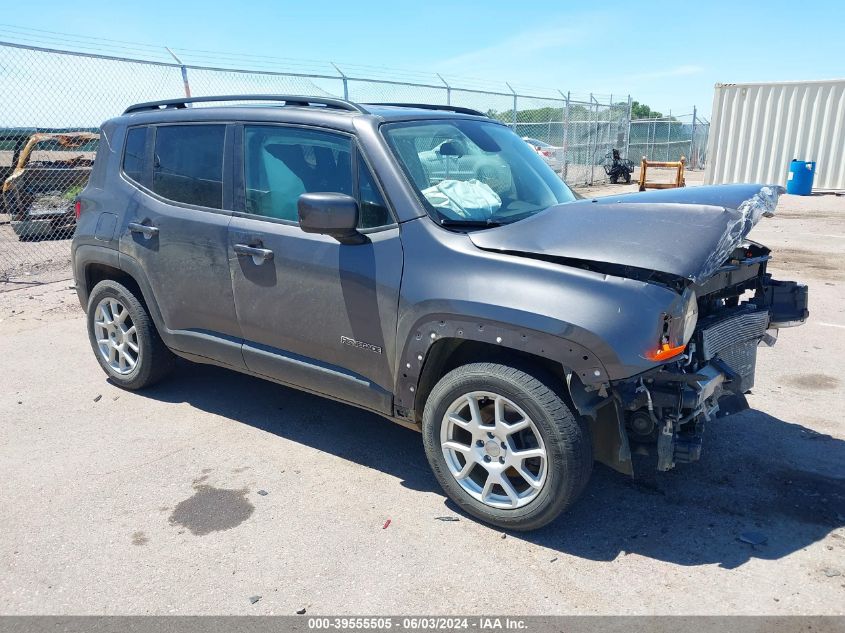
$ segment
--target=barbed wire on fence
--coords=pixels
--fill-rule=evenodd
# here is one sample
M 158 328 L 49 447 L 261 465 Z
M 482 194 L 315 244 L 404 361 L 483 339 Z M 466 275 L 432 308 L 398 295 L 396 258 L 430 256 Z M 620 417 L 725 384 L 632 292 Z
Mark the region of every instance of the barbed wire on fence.
M 71 51 L 13 41 L 0 41 L 0 181 L 3 190 L 0 211 L 0 279 L 26 275 L 36 276 L 69 266 L 69 241 L 75 226 L 74 199 L 86 182 L 97 152 L 97 130 L 101 122 L 119 114 L 132 103 L 189 95 L 206 96 L 233 94 L 290 94 L 340 97 L 362 103 L 394 102 L 443 104 L 473 108 L 507 125 L 532 144 L 543 147 L 544 160 L 571 186 L 590 185 L 607 180 L 602 164 L 615 147 L 637 162 L 642 155 L 654 160 L 671 160 L 685 154 L 691 167 L 704 167 L 708 125 L 696 116 L 631 120 L 631 96 L 594 95 L 578 98 L 558 90 L 543 88 L 529 90 L 416 72 L 390 74 L 365 67 L 312 62 L 298 67 L 292 62 L 283 71 L 267 68 L 278 59 L 251 60 L 251 69 L 185 62 L 183 49 L 167 49 L 169 60 L 161 54 L 150 60 L 101 53 L 105 44 L 76 38 L 81 50 Z M 155 46 L 113 41 L 109 45 L 128 54 L 147 55 Z M 210 51 L 186 51 L 194 58 L 220 61 L 221 57 Z M 59 36 L 44 30 L 38 42 Z M 1 37 L 16 35 L 0 24 Z M 231 58 L 249 61 L 249 56 Z

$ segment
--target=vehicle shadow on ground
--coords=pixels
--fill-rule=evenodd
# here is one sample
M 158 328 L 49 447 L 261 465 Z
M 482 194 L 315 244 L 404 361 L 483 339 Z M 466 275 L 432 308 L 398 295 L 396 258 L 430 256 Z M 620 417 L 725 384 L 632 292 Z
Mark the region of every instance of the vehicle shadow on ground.
M 603 561 L 634 554 L 687 566 L 714 564 L 733 569 L 753 558 L 778 559 L 827 537 L 832 531 L 845 525 L 845 442 L 754 410 L 710 422 L 700 463 L 680 466 L 668 473 L 655 473 L 649 458 L 637 457 L 646 474 L 636 481 L 596 464 L 590 484 L 579 502 L 548 527 L 529 533 L 511 533 L 510 537 L 522 539 L 569 555 Z M 182 363 L 171 379 L 142 393 L 146 396 L 166 402 L 186 402 L 199 409 L 226 417 L 396 477 L 412 490 L 441 492 L 426 462 L 419 434 L 371 413 L 217 367 Z M 753 546 L 738 540 L 746 531 L 764 534 L 767 542 Z M 845 536 L 834 534 L 834 548 L 845 554 Z M 458 508 L 444 497 L 444 504 L 458 514 Z

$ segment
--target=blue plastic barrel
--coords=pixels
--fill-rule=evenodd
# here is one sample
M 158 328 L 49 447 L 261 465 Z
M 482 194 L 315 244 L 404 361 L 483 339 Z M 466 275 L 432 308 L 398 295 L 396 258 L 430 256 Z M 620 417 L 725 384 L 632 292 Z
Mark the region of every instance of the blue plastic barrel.
M 813 184 L 816 165 L 816 161 L 801 161 L 793 159 L 790 164 L 786 189 L 789 194 L 806 196 L 811 194 Z

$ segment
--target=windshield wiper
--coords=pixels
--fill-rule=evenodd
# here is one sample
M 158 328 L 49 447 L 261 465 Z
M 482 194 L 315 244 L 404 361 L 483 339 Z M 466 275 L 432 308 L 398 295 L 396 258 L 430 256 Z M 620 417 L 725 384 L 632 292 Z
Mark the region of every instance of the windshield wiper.
M 445 218 L 441 218 L 439 221 L 439 225 L 446 227 L 456 227 L 479 228 L 492 228 L 502 226 L 503 223 L 491 220 L 458 220 Z

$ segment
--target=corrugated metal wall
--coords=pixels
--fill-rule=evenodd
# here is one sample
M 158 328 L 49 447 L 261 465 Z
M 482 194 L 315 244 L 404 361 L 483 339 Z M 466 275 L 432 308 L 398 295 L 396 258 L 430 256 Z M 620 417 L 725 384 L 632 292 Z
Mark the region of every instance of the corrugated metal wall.
M 708 162 L 705 175 L 705 183 L 758 182 L 786 185 L 789 163 L 793 159 L 817 162 L 814 189 L 845 189 L 845 80 L 748 84 L 716 84 L 715 90 L 708 148 Z

